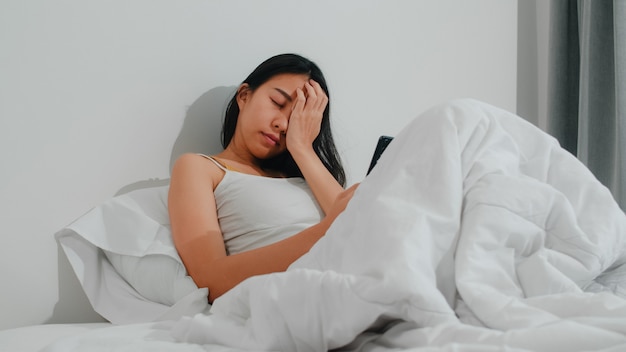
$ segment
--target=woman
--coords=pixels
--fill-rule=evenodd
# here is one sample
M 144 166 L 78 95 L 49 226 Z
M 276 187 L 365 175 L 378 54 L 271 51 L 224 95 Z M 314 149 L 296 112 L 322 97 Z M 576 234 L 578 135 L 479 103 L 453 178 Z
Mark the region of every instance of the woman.
M 198 286 L 209 288 L 209 303 L 247 278 L 256 275 L 286 270 L 289 265 L 309 250 L 318 239 L 322 237 L 334 219 L 345 207 L 356 187 L 344 191 L 345 175 L 330 132 L 328 92 L 323 74 L 313 62 L 296 54 L 284 54 L 272 57 L 258 66 L 238 88 L 227 109 L 222 134 L 223 151 L 213 156 L 186 153 L 175 162 L 171 177 L 168 204 L 174 242 L 188 272 Z

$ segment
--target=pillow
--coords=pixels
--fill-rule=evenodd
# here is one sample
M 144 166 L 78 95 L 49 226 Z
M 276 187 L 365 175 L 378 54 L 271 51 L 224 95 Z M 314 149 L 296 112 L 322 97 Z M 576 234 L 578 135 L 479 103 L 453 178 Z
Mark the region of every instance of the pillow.
M 199 289 L 188 275 L 172 241 L 167 208 L 168 185 L 136 190 L 113 198 L 95 207 L 55 234 L 95 311 L 111 322 L 117 324 L 136 323 L 179 318 L 208 310 L 208 289 Z
M 120 254 L 104 250 L 105 255 L 120 276 L 145 298 L 151 301 L 171 306 L 193 291 L 198 289 L 191 277 L 187 275 L 186 270 L 182 264 L 166 255 L 157 254 L 153 254 L 140 257 Z

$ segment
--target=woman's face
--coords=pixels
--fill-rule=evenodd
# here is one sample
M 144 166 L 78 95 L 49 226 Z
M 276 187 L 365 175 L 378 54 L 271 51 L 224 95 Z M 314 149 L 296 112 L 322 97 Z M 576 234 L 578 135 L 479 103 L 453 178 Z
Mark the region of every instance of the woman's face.
M 260 86 L 252 92 L 245 84 L 240 87 L 237 93 L 237 102 L 240 110 L 235 133 L 233 139 L 237 145 L 243 145 L 252 156 L 259 159 L 271 158 L 286 150 L 285 137 L 291 113 L 297 94 L 297 89 L 304 89 L 305 82 L 309 80 L 308 74 L 278 74 Z

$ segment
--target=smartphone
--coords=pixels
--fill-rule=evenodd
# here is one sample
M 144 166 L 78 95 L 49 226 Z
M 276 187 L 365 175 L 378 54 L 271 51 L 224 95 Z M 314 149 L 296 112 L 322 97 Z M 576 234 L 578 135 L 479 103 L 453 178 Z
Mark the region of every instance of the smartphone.
M 383 135 L 378 138 L 377 144 L 368 169 L 366 175 L 368 175 L 374 167 L 380 157 L 391 141 L 392 141 L 393 137 Z

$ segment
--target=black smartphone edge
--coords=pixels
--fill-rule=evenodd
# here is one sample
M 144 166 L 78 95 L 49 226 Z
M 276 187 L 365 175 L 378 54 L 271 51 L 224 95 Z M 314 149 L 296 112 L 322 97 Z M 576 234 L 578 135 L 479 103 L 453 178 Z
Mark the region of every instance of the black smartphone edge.
M 393 138 L 394 137 L 382 135 L 384 136 L 380 136 L 378 140 L 368 169 L 366 175 L 370 175 L 369 174 L 376 164 L 382 154 L 389 144 L 393 139 Z

